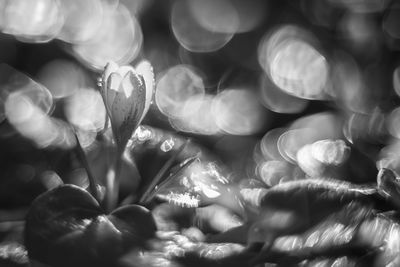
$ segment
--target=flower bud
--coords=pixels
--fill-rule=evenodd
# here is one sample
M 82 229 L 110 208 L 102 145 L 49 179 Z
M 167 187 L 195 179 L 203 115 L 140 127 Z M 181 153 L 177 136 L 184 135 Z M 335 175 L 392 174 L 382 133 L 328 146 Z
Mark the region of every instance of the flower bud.
M 143 61 L 134 68 L 130 66 L 123 66 L 119 67 L 115 62 L 109 62 L 105 67 L 102 78 L 102 85 L 101 92 L 111 124 L 115 140 L 120 149 L 124 149 L 128 141 L 132 134 L 142 121 L 149 108 L 153 92 L 154 82 L 154 76 L 151 64 L 147 61 Z

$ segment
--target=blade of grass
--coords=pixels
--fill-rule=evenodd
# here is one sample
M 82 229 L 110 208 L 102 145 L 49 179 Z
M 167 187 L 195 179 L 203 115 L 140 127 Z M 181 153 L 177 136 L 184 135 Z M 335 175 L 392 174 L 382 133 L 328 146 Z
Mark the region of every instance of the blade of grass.
M 157 184 L 160 182 L 161 178 L 165 176 L 165 174 L 170 168 L 180 153 L 183 151 L 190 141 L 191 140 L 187 140 L 186 142 L 182 144 L 179 148 L 168 160 L 160 169 L 149 185 L 146 190 L 143 194 L 139 201 L 140 204 L 144 204 L 148 196 Z
M 163 188 L 164 184 L 165 185 L 172 179 L 181 173 L 186 167 L 190 165 L 194 162 L 199 159 L 197 156 L 187 159 L 183 164 L 182 164 L 178 166 L 177 170 L 172 171 L 170 175 L 163 181 L 159 184 L 157 185 L 157 189 L 153 190 L 143 201 L 144 204 L 147 204 L 157 193 L 159 189 Z

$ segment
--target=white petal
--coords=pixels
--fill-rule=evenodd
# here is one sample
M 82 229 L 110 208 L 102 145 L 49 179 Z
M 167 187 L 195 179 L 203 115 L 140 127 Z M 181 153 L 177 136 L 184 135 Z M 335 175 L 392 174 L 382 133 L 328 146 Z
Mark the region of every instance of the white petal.
M 140 121 L 143 119 L 147 112 L 150 106 L 154 89 L 154 83 L 155 85 L 154 78 L 154 73 L 153 68 L 148 60 L 142 60 L 136 67 L 136 72 L 141 75 L 142 75 L 145 82 L 146 92 L 146 99 L 145 108 Z
M 109 78 L 110 74 L 117 71 L 119 67 L 115 62 L 111 61 L 107 63 L 104 70 L 102 79 L 104 83 L 106 83 L 108 78 Z
M 132 92 L 134 89 L 132 81 L 132 79 L 134 79 L 135 78 L 131 76 L 135 75 L 131 72 L 128 72 L 124 77 L 120 86 L 123 87 L 119 89 L 120 92 L 125 94 L 126 98 L 129 98 L 132 94 Z
M 107 89 L 110 90 L 118 91 L 122 81 L 123 78 L 124 77 L 119 74 L 120 73 L 115 72 L 111 73 L 107 81 Z
M 111 73 L 107 82 L 105 86 L 104 92 L 102 92 L 105 104 L 107 109 L 110 110 L 111 106 L 114 101 L 115 96 L 118 91 L 119 85 L 121 83 L 122 77 L 117 73 Z
M 208 187 L 204 187 L 202 190 L 202 191 L 205 195 L 206 197 L 211 198 L 215 198 L 221 195 L 219 192 Z
M 109 110 L 110 110 L 111 107 L 114 101 L 115 97 L 118 92 L 114 90 L 108 90 L 105 92 L 104 101 L 106 104 L 106 109 Z
M 117 72 L 123 77 L 125 77 L 125 75 L 129 72 L 130 72 L 136 73 L 135 69 L 132 66 L 128 65 L 124 65 L 126 66 L 121 66 L 118 70 Z

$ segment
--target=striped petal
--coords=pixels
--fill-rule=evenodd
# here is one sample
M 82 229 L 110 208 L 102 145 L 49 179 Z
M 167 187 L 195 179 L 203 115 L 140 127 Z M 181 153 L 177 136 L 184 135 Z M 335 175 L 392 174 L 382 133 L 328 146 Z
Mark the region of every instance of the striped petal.
M 134 82 L 132 82 L 133 78 L 130 76 L 134 76 L 136 75 L 131 72 L 128 72 L 124 77 L 121 83 L 119 90 L 119 92 L 125 94 L 125 96 L 128 100 L 132 94 L 133 90 L 135 90 L 134 86 Z M 134 80 L 136 80 L 135 78 Z
M 145 105 L 143 113 L 141 118 L 140 120 L 141 122 L 148 111 L 151 103 L 151 102 L 154 89 L 154 83 L 155 85 L 154 78 L 154 74 L 153 69 L 149 61 L 144 60 L 139 63 L 136 67 L 136 71 L 139 75 L 143 76 L 144 81 L 146 90 Z
M 121 66 L 118 70 L 117 72 L 123 77 L 125 77 L 128 72 L 134 72 L 134 73 L 136 72 L 134 68 L 133 67 L 129 65 L 124 65 L 126 66 Z
M 114 100 L 111 107 L 111 123 L 112 123 L 115 136 L 119 145 L 124 146 L 132 134 L 139 124 L 144 108 L 145 96 L 144 83 L 141 77 L 132 72 L 128 72 L 122 81 L 119 89 L 115 96 Z M 125 92 L 130 91 L 129 97 Z
M 118 70 L 118 66 L 116 63 L 112 62 L 108 62 L 104 69 L 101 80 L 102 81 L 101 84 L 100 92 L 103 98 L 104 103 L 106 107 L 107 110 L 110 102 L 106 99 L 108 99 L 107 95 L 108 89 L 109 89 L 111 80 L 109 80 L 110 75 L 114 72 Z
M 121 83 L 122 79 L 122 77 L 117 73 L 111 73 L 108 78 L 106 84 L 105 88 L 106 88 L 104 92 L 102 92 L 103 99 L 107 110 L 110 114 L 111 107 L 113 103 L 119 87 Z M 111 114 L 108 115 L 111 116 Z

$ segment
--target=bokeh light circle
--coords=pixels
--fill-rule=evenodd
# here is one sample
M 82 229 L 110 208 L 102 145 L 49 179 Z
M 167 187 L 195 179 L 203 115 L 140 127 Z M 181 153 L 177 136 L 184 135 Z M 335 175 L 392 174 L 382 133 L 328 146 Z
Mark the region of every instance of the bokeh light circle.
M 38 80 L 48 88 L 54 98 L 61 98 L 69 96 L 73 94 L 80 88 L 87 86 L 88 80 L 82 68 L 76 64 L 71 61 L 63 60 L 54 60 L 44 66 L 40 71 Z
M 205 90 L 203 81 L 200 75 L 196 71 L 195 69 L 187 65 L 177 65 L 170 68 L 162 74 L 162 75 L 158 80 L 155 95 L 155 99 L 157 106 L 162 113 L 167 116 L 173 118 L 178 118 L 189 115 L 188 112 L 190 113 L 197 112 L 200 102 L 196 101 L 189 102 L 191 109 L 182 109 L 189 100 L 194 97 L 197 99 L 205 94 Z
M 214 114 L 212 111 L 212 107 L 214 99 L 214 96 L 210 95 L 198 95 L 191 98 L 187 101 L 185 103 L 182 110 L 182 116 L 179 118 L 170 118 L 170 123 L 176 130 L 180 131 L 187 132 L 204 135 L 215 135 L 220 133 L 221 131 L 216 123 Z
M 258 58 L 260 64 L 271 79 L 279 88 L 287 93 L 300 98 L 309 99 L 322 99 L 326 98 L 325 89 L 329 76 L 329 66 L 325 57 L 313 45 L 314 39 L 311 34 L 296 26 L 291 25 L 287 25 L 278 28 L 272 34 L 268 34 L 261 40 L 258 51 Z
M 199 24 L 191 10 L 190 1 L 176 1 L 172 7 L 171 18 L 171 25 L 174 36 L 182 47 L 192 52 L 212 52 L 218 50 L 227 44 L 232 38 L 234 34 L 232 33 L 227 33 L 211 31 L 203 27 Z
M 286 93 L 279 88 L 270 80 L 268 76 L 264 74 L 260 79 L 260 85 L 259 89 L 262 102 L 264 106 L 272 111 L 279 113 L 285 113 L 287 114 L 298 113 L 304 110 L 308 106 L 308 101 L 294 96 Z
M 213 113 L 215 117 L 216 123 L 219 127 L 221 129 L 227 133 L 237 135 L 248 135 L 256 133 L 266 125 L 267 119 L 265 111 L 259 102 L 257 96 L 249 90 L 243 89 L 228 89 L 230 90 L 225 90 L 215 97 L 213 107 Z
M 188 2 L 190 10 L 195 20 L 205 29 L 211 32 L 224 33 L 235 33 L 239 26 L 239 19 L 238 12 L 229 0 L 218 0 L 220 1 L 206 0 L 199 1 L 193 0 L 189 0 Z
M 56 0 L 38 0 L 32 1 L 15 0 L 11 1 L 6 1 L 2 7 L 0 5 L 0 28 L 3 32 L 14 35 L 21 41 L 38 43 L 47 42 L 56 37 L 64 23 L 64 18 L 60 4 L 60 2 Z
M 65 19 L 64 24 L 59 34 L 58 33 L 58 38 L 66 42 L 76 44 L 86 42 L 93 38 L 100 29 L 105 13 L 105 9 L 108 7 L 100 0 L 87 0 L 83 1 L 79 0 L 64 0 L 59 2 L 61 3 L 60 7 L 62 10 L 63 15 Z
M 140 25 L 136 18 L 132 16 L 126 8 L 122 5 L 118 5 L 116 9 L 106 11 L 100 28 L 96 33 L 95 37 L 86 42 L 73 45 L 72 49 L 74 53 L 87 67 L 98 70 L 102 70 L 109 61 L 113 61 L 121 65 L 131 62 L 138 54 L 142 46 L 143 36 Z
M 105 122 L 106 112 L 102 97 L 99 92 L 89 88 L 81 88 L 75 92 L 72 96 L 67 99 L 65 107 L 65 112 L 68 119 L 72 124 L 78 127 L 83 130 L 92 131 L 97 131 L 103 129 Z

